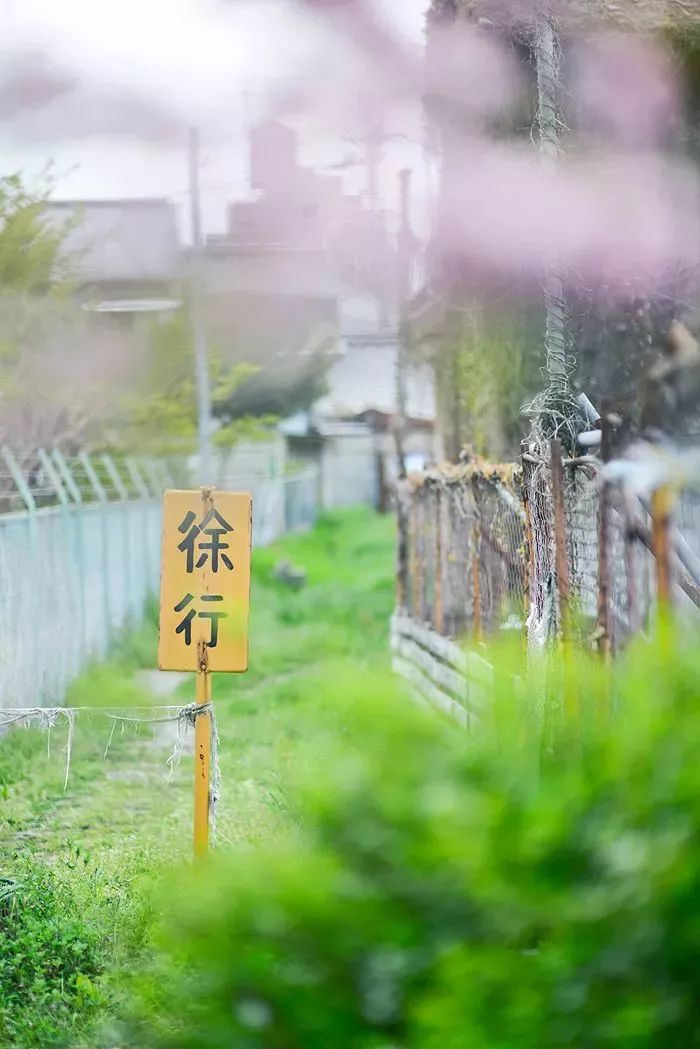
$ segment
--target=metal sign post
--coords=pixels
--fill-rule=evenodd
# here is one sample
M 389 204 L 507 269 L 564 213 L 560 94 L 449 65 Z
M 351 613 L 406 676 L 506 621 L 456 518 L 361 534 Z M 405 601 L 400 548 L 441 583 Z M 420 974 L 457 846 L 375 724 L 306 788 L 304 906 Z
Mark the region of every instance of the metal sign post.
M 158 665 L 161 670 L 194 671 L 196 676 L 194 815 L 194 850 L 197 857 L 208 849 L 211 745 L 211 673 L 216 672 L 244 672 L 248 666 L 248 630 L 252 520 L 252 500 L 249 493 L 220 492 L 209 487 L 194 491 L 168 490 L 164 493 L 161 585 L 158 654 Z

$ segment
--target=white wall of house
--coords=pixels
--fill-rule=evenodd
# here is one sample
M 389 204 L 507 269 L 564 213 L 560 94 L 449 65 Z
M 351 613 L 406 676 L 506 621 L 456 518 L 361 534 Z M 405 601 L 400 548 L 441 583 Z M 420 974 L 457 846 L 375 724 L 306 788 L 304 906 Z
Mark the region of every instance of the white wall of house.
M 341 353 L 331 366 L 328 377 L 328 392 L 317 404 L 318 414 L 329 417 L 349 417 L 371 409 L 392 415 L 396 409 L 396 375 L 398 347 L 395 337 L 382 338 L 366 336 L 345 342 Z M 431 420 L 435 418 L 435 394 L 432 368 L 427 364 L 422 363 L 409 366 L 407 370 L 407 415 L 412 418 Z
M 363 428 L 354 433 L 349 432 L 326 436 L 323 443 L 320 459 L 320 500 L 325 510 L 363 504 L 376 505 L 378 500 L 378 453 L 374 434 Z

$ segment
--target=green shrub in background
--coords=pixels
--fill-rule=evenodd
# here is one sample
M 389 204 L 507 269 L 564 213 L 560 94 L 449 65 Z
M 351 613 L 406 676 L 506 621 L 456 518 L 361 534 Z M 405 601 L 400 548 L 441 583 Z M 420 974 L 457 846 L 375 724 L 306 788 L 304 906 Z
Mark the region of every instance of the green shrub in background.
M 99 935 L 83 915 L 67 883 L 54 871 L 42 863 L 19 860 L 13 867 L 13 876 L 0 879 L 0 1045 L 11 1045 L 23 1049 L 36 1049 L 66 1044 L 65 1040 L 79 1018 L 81 1023 L 88 1019 L 103 997 L 94 981 L 101 969 Z
M 130 1045 L 179 1049 L 299 1049 L 416 1047 L 420 1049 L 512 1049 L 569 1046 L 664 1047 L 696 1044 L 700 1025 L 700 718 L 697 700 L 700 665 L 695 654 L 679 653 L 661 673 L 651 648 L 620 667 L 614 689 L 595 671 L 574 674 L 581 714 L 573 729 L 552 703 L 545 750 L 539 717 L 526 720 L 524 702 L 505 688 L 495 703 L 493 725 L 474 738 L 409 705 L 389 681 L 329 684 L 337 706 L 324 725 L 310 729 L 306 770 L 291 792 L 301 829 L 288 846 L 228 858 L 200 871 L 170 907 L 148 966 L 138 977 Z
M 141 951 L 153 918 L 145 885 L 154 878 L 154 859 L 145 854 L 125 872 L 79 846 L 67 841 L 58 858 L 43 859 L 25 850 L 5 859 L 0 869 L 0 1046 L 4 1049 L 96 1049 L 98 1036 L 94 1031 L 98 1021 L 111 1049 L 116 1043 L 107 1030 L 119 1005 L 120 984 L 114 973 L 127 966 Z

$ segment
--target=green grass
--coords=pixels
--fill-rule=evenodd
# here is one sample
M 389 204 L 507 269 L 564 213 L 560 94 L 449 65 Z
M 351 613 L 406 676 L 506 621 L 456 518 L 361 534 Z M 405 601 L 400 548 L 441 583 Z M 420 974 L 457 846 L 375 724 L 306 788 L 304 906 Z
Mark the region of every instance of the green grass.
M 49 756 L 45 733 L 18 730 L 0 742 L 0 876 L 11 889 L 5 902 L 0 899 L 0 1045 L 9 1049 L 95 1045 L 97 1021 L 110 1045 L 108 1019 L 117 1007 L 114 975 L 138 957 L 153 918 L 150 888 L 170 865 L 189 856 L 191 837 L 191 760 L 186 756 L 166 787 L 166 762 L 175 740 L 169 727 L 116 730 L 105 756 L 111 724 L 100 714 L 76 721 L 68 787 L 64 794 L 66 727 L 53 729 Z M 241 851 L 296 832 L 287 812 L 284 784 L 312 734 L 333 709 L 333 683 L 340 679 L 360 681 L 387 660 L 387 627 L 393 601 L 393 537 L 391 520 L 358 509 L 322 518 L 316 529 L 255 553 L 253 564 L 250 669 L 246 675 L 218 675 L 213 690 L 219 729 L 223 796 L 217 821 L 220 848 Z M 136 677 L 139 666 L 155 666 L 155 608 L 142 629 L 124 638 L 109 662 L 92 668 L 73 684 L 66 703 L 77 706 L 124 707 L 158 703 Z M 301 591 L 290 590 L 274 578 L 274 566 L 283 556 L 307 571 L 308 583 Z M 193 681 L 183 682 L 173 702 L 193 699 Z

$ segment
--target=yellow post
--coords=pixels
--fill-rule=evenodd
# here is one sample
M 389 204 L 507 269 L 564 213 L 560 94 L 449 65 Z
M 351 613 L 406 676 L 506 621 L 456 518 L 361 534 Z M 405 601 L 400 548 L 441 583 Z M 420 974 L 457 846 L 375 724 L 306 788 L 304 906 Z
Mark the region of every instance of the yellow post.
M 655 571 L 659 609 L 666 613 L 670 606 L 672 597 L 669 536 L 673 501 L 671 490 L 669 486 L 661 486 L 652 492 L 652 505 L 651 505 L 655 562 Z
M 209 487 L 198 490 L 169 490 L 164 493 L 161 589 L 159 628 L 158 665 L 161 670 L 192 671 L 196 673 L 194 780 L 194 852 L 196 858 L 207 854 L 209 840 L 210 774 L 212 748 L 211 675 L 216 672 L 244 672 L 248 666 L 248 628 L 252 503 L 249 493 L 220 492 Z
M 194 774 L 194 851 L 195 859 L 203 856 L 208 852 L 209 834 L 209 802 L 211 747 L 211 716 L 208 710 L 201 712 L 197 710 L 195 719 Z M 211 702 L 211 680 L 209 672 L 198 670 L 196 674 L 196 701 L 198 708 Z

